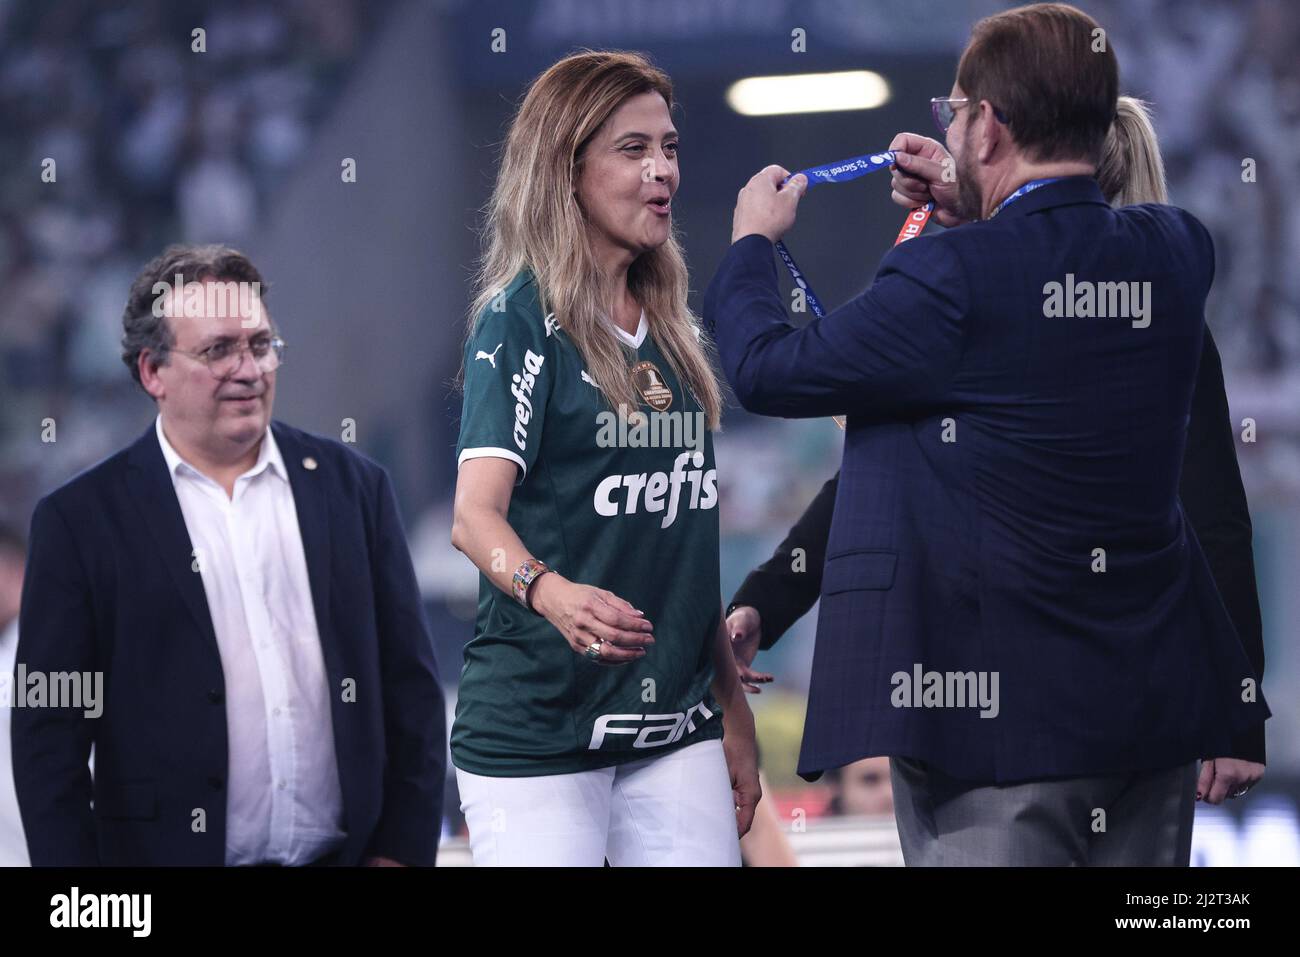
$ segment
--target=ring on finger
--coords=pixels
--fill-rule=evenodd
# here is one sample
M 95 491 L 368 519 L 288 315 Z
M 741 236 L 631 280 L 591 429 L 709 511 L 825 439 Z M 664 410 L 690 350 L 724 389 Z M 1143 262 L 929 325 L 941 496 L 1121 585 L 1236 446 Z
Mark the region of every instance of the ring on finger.
M 585 653 L 586 657 L 592 660 L 599 660 L 601 657 L 601 650 L 603 643 L 603 639 L 596 639 L 592 644 L 588 646 Z

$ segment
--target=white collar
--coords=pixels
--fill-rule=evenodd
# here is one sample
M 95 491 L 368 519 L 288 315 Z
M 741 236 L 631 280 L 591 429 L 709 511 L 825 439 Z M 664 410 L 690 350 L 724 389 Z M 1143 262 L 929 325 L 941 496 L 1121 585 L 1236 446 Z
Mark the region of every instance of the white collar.
M 268 424 L 265 435 L 259 449 L 258 458 L 254 466 L 238 478 L 253 477 L 269 467 L 287 481 L 288 475 L 280 451 Z M 160 413 L 156 419 L 156 433 L 170 475 L 174 478 L 182 466 L 197 476 L 211 480 L 210 478 L 183 458 L 169 442 L 164 432 Z
M 606 318 L 607 322 L 621 341 L 635 349 L 640 347 L 645 339 L 648 332 L 648 325 L 644 309 L 642 309 L 639 319 L 637 330 L 635 336 L 631 335 L 611 320 Z

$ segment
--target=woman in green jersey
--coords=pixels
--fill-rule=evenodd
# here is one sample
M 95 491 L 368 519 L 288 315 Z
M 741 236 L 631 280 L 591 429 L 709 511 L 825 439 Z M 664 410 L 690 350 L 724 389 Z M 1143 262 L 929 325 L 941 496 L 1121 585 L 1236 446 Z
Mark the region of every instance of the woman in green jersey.
M 759 795 L 752 718 L 736 675 L 721 615 L 717 480 L 712 439 L 720 418 L 720 390 L 687 301 L 688 273 L 670 214 L 679 176 L 671 81 L 641 55 L 619 52 L 585 52 L 562 59 L 534 81 L 511 124 L 487 218 L 485 246 L 464 354 L 462 412 L 452 541 L 482 572 L 474 637 L 466 647 L 451 746 L 475 864 L 735 865 Z

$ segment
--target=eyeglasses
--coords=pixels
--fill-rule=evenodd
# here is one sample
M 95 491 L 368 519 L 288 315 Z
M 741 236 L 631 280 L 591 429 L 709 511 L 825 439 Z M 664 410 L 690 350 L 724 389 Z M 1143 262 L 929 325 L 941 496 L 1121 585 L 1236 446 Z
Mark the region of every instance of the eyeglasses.
M 259 337 L 247 342 L 236 340 L 221 340 L 202 350 L 196 352 L 174 349 L 169 350 L 189 356 L 205 364 L 212 375 L 219 380 L 231 379 L 242 365 L 244 352 L 251 354 L 258 369 L 265 374 L 273 371 L 282 365 L 286 343 L 278 337 Z
M 969 98 L 936 97 L 931 99 L 932 117 L 940 132 L 946 134 L 955 118 L 956 109 L 969 104 Z M 1007 119 L 999 108 L 993 107 L 994 116 L 1001 122 L 1007 124 Z

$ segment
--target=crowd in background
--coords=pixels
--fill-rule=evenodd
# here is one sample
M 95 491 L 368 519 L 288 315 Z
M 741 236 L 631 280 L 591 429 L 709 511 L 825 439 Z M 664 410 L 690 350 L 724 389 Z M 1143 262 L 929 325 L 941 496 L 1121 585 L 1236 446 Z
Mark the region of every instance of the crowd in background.
M 159 0 L 119 4 L 63 0 L 58 3 L 0 3 L 0 255 L 0 507 L 22 519 L 48 487 L 123 444 L 122 420 L 137 399 L 120 360 L 121 313 L 130 281 L 141 265 L 171 241 L 246 243 L 274 208 L 275 187 L 291 174 L 387 3 L 336 0 L 284 3 L 244 0 L 223 3 Z M 32 445 L 47 419 L 59 427 L 56 444 Z

